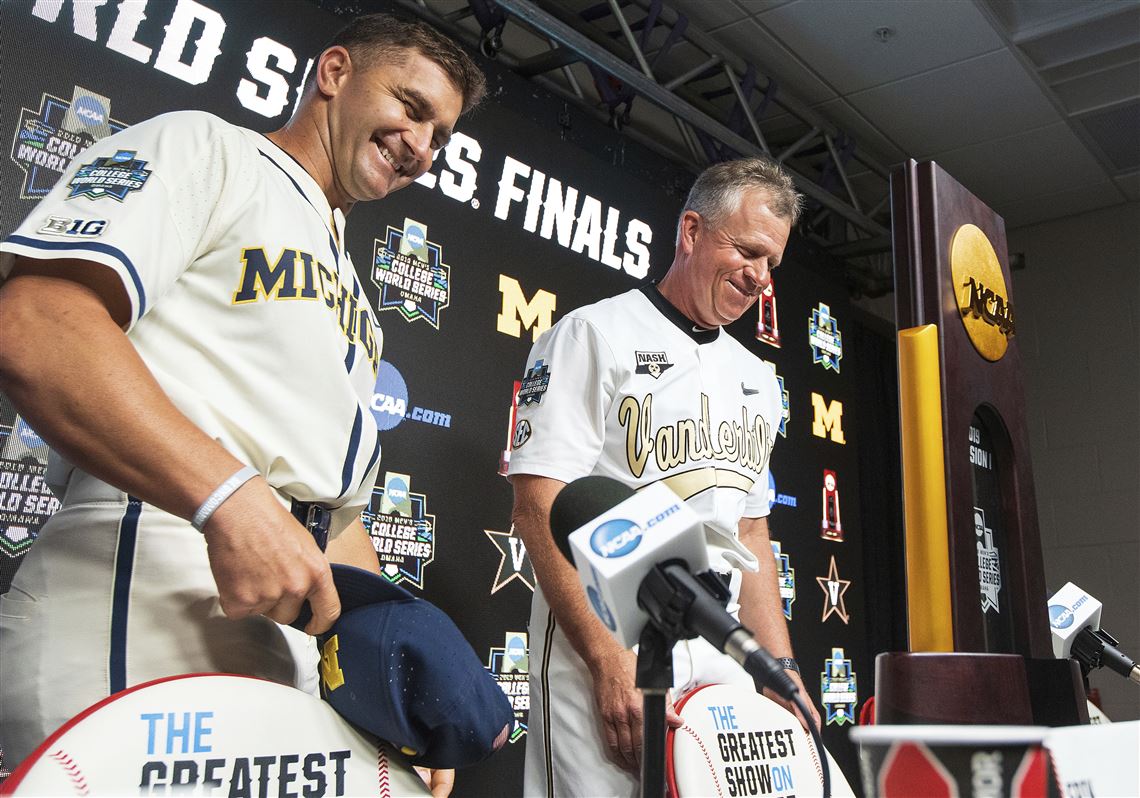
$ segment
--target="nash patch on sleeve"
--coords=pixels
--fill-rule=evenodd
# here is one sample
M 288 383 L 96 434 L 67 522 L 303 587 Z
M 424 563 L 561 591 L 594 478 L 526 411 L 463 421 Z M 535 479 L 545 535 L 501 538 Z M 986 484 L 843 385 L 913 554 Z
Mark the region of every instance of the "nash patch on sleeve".
M 527 371 L 522 381 L 518 396 L 519 405 L 540 403 L 542 395 L 549 388 L 550 371 L 548 366 L 541 359 L 536 361 L 533 367 Z
M 135 159 L 136 151 L 126 150 L 119 150 L 113 156 L 95 159 L 92 163 L 82 165 L 67 185 L 71 190 L 67 199 L 84 196 L 94 200 L 109 197 L 122 202 L 130 192 L 137 191 L 143 188 L 153 171 L 146 168 L 147 162 Z

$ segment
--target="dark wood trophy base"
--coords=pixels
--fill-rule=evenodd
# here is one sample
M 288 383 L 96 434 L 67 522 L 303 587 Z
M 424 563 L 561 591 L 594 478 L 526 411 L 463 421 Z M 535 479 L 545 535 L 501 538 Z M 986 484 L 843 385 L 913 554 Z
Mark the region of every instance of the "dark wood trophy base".
M 1014 654 L 887 652 L 876 656 L 875 723 L 880 724 L 967 724 L 1063 726 L 1089 723 L 1079 665 L 1071 660 L 1029 658 Z

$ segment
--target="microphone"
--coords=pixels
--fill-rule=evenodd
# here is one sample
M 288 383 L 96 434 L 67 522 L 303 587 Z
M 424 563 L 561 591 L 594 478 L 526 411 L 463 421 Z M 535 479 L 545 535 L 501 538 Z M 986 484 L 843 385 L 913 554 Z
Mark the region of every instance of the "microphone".
M 741 664 L 760 686 L 767 686 L 788 701 L 799 691 L 782 667 L 725 608 L 729 595 L 718 575 L 710 572 L 702 521 L 690 507 L 667 487 L 657 482 L 637 492 L 609 477 L 593 476 L 572 481 L 557 495 L 551 509 L 550 525 L 556 545 L 567 559 L 574 563 L 592 609 L 625 649 L 637 643 L 647 622 L 678 640 L 700 636 Z
M 1079 662 L 1085 677 L 1091 671 L 1105 666 L 1136 683 L 1140 683 L 1140 666 L 1118 649 L 1119 642 L 1100 627 L 1102 603 L 1074 584 L 1069 582 L 1050 598 L 1048 606 L 1054 653 L 1057 658 L 1074 658 Z

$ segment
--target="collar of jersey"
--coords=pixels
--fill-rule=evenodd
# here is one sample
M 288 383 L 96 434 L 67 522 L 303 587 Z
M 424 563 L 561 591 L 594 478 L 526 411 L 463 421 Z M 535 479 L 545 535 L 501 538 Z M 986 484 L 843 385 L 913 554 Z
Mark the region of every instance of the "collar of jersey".
M 682 332 L 698 344 L 708 344 L 716 341 L 720 334 L 720 327 L 709 329 L 703 329 L 698 327 L 667 300 L 663 297 L 658 288 L 655 281 L 642 285 L 640 290 L 659 312 Z
M 343 239 L 342 232 L 344 221 L 343 215 L 331 208 L 328 199 L 315 180 L 293 156 L 278 146 L 264 134 L 258 134 L 258 146 L 261 153 L 290 178 L 298 192 L 302 194 L 330 230 L 337 245 Z

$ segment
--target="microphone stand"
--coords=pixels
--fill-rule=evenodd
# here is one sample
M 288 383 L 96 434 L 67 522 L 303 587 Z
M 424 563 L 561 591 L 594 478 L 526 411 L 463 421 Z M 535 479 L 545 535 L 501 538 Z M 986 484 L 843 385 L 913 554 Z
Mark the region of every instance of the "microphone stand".
M 643 693 L 643 717 L 641 765 L 641 795 L 645 798 L 662 798 L 665 793 L 665 760 L 666 726 L 665 721 L 667 694 L 673 683 L 672 649 L 677 639 L 658 628 L 651 620 L 644 627 L 639 639 L 635 684 Z
M 638 604 L 651 617 L 640 635 L 637 663 L 636 686 L 643 691 L 643 745 L 641 765 L 642 798 L 662 798 L 665 788 L 665 705 L 667 693 L 673 683 L 672 649 L 679 640 L 699 636 L 687 627 L 686 617 L 695 607 L 719 607 L 722 613 L 729 594 L 722 583 L 702 581 L 702 589 L 692 585 L 678 586 L 669 575 L 671 569 L 679 569 L 687 575 L 689 566 L 682 560 L 673 560 L 655 566 L 643 580 L 638 590 Z

